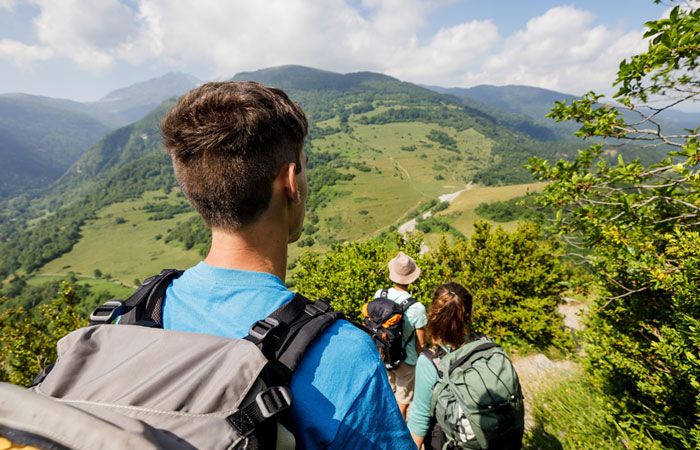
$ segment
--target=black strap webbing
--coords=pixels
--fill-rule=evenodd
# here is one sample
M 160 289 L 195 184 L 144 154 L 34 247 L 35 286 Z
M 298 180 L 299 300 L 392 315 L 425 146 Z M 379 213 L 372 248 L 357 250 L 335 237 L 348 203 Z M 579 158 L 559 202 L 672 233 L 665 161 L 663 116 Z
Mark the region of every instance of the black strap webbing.
M 281 384 L 287 384 L 306 350 L 311 343 L 329 326 L 337 319 L 342 318 L 342 314 L 331 309 L 329 305 L 321 301 L 313 302 L 300 294 L 295 294 L 294 298 L 264 319 L 255 323 L 246 339 L 258 345 L 265 356 L 272 362 L 277 363 L 277 376 Z
M 272 383 L 279 386 L 270 389 L 281 389 L 281 386 L 289 386 L 292 374 L 309 346 L 319 336 L 336 320 L 342 317 L 342 313 L 335 311 L 327 303 L 320 301 L 313 302 L 299 294 L 295 294 L 294 298 L 262 320 L 255 323 L 245 339 L 257 345 L 270 362 L 268 375 L 272 378 Z M 271 415 L 260 414 L 261 401 L 255 400 L 226 418 L 230 424 L 246 436 L 250 434 L 269 417 L 281 413 L 283 418 L 288 405 L 278 408 Z M 284 406 L 284 401 L 278 399 L 271 403 Z
M 409 298 L 402 302 L 401 304 L 404 312 L 414 304 L 419 302 L 415 299 L 416 298 L 410 297 Z
M 495 347 L 499 347 L 499 345 L 493 342 L 488 341 L 479 345 L 474 348 L 469 352 L 452 362 L 449 369 L 450 373 L 456 368 L 462 365 L 466 361 L 472 357 L 476 353 L 488 350 Z
M 137 324 L 162 327 L 162 309 L 166 291 L 172 280 L 179 277 L 183 272 L 175 269 L 165 269 L 159 274 L 145 280 L 125 302 L 111 300 L 96 308 L 91 316 L 91 325 L 111 323 L 117 316 L 121 316 L 119 324 Z
M 420 353 L 425 356 L 433 365 L 437 372 L 439 377 L 442 377 L 442 372 L 436 360 L 439 358 L 443 358 L 447 353 L 445 350 L 439 347 L 435 350 L 432 348 L 428 347 Z
M 166 291 L 169 286 L 174 279 L 179 277 L 183 272 L 175 269 L 165 269 L 158 275 L 147 279 L 124 304 L 125 312 L 118 323 L 123 324 L 137 324 L 146 322 L 150 322 L 158 327 L 162 327 L 162 309 Z

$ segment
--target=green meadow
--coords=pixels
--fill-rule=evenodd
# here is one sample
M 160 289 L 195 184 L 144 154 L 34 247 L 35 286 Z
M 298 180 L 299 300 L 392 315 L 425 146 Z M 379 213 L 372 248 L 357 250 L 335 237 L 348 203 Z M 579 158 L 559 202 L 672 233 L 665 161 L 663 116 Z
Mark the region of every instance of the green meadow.
M 485 220 L 474 211 L 479 204 L 506 200 L 533 192 L 540 192 L 544 187 L 546 183 L 531 183 L 529 184 L 522 184 L 505 186 L 487 187 L 476 186 L 466 190 L 459 195 L 450 205 L 447 209 L 436 214 L 436 217 L 444 217 L 454 227 L 462 233 L 466 235 L 471 235 L 473 231 L 475 222 L 479 220 Z M 496 224 L 508 231 L 513 231 L 517 226 L 517 221 L 507 222 Z
M 167 195 L 162 192 L 148 192 L 140 199 L 117 203 L 98 212 L 98 218 L 87 223 L 81 230 L 82 237 L 70 252 L 50 262 L 38 271 L 38 277 L 64 275 L 72 272 L 79 277 L 93 277 L 97 268 L 103 273 L 103 277 L 128 286 L 134 286 L 136 281 L 157 273 L 164 268 L 173 268 L 186 267 L 199 260 L 199 256 L 195 251 L 164 243 L 162 239 L 170 228 L 180 221 L 185 220 L 195 213 L 191 212 L 178 215 L 171 219 L 161 220 L 149 220 L 150 213 L 143 210 L 147 203 L 164 202 L 174 203 L 177 199 L 177 190 Z
M 339 152 L 349 161 L 363 165 L 365 170 L 354 168 L 348 169 L 354 176 L 354 180 L 341 182 L 331 188 L 334 194 L 334 200 L 318 213 L 322 225 L 318 235 L 321 244 L 354 240 L 375 234 L 392 225 L 399 225 L 406 214 L 420 204 L 441 195 L 464 189 L 478 169 L 490 161 L 492 142 L 473 130 L 458 131 L 435 124 L 412 122 L 371 125 L 360 124 L 350 119 L 352 133 L 338 133 L 314 140 L 313 144 L 315 151 L 328 152 Z M 457 142 L 455 146 L 449 149 L 427 138 L 430 131 L 441 131 Z M 329 121 L 320 123 L 321 127 L 335 125 Z

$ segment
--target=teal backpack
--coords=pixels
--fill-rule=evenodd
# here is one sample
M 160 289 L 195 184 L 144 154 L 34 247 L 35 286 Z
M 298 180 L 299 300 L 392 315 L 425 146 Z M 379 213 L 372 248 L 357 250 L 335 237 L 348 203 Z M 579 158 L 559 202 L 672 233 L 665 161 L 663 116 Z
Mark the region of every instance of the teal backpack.
M 432 413 L 446 438 L 444 449 L 460 448 L 465 449 L 521 449 L 524 429 L 524 405 L 522 391 L 517 374 L 505 351 L 497 344 L 485 337 L 468 343 L 453 352 L 438 359 L 437 355 L 427 354 L 438 370 L 439 377 L 432 394 Z

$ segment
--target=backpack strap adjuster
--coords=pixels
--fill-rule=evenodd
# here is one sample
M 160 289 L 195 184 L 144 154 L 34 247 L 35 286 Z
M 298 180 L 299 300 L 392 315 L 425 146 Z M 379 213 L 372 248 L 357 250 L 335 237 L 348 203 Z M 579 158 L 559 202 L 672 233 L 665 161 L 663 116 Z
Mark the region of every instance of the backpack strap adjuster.
M 109 324 L 118 316 L 123 315 L 125 307 L 123 302 L 118 300 L 110 300 L 94 309 L 90 316 L 90 325 Z
M 266 317 L 265 319 L 257 321 L 251 327 L 248 336 L 245 338 L 255 344 L 257 344 L 265 340 L 268 334 L 272 331 L 276 329 L 280 326 L 280 321 L 272 317 Z
M 330 310 L 331 310 L 331 306 L 327 303 L 321 300 L 316 301 L 308 303 L 305 308 L 305 312 L 311 316 L 316 316 L 322 314 L 324 314 Z
M 275 386 L 259 393 L 256 397 L 256 403 L 263 418 L 269 418 L 290 407 L 292 402 L 292 398 L 290 390 L 283 386 Z

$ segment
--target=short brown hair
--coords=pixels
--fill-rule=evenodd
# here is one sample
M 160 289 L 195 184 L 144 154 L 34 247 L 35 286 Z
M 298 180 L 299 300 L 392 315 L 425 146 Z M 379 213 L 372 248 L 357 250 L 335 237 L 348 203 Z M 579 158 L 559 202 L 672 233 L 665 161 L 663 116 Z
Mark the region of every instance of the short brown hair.
M 209 226 L 234 230 L 253 222 L 267 209 L 271 196 L 273 180 L 282 166 L 294 161 L 300 171 L 300 156 L 308 129 L 306 116 L 299 105 L 291 101 L 283 91 L 253 82 L 228 82 L 207 83 L 183 95 L 161 121 L 161 130 L 166 148 L 172 160 L 176 176 L 184 193 Z
M 438 287 L 433 294 L 433 301 L 429 309 L 427 330 L 431 338 L 450 345 L 455 349 L 461 346 L 470 330 L 472 303 L 472 296 L 462 285 L 454 282 L 449 282 Z

